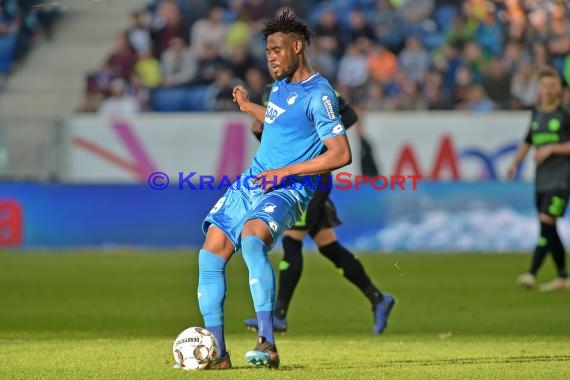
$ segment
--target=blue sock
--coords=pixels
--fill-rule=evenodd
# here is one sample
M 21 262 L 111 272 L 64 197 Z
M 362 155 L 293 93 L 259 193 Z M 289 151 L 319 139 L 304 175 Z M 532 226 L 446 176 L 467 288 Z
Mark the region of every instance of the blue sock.
M 249 278 L 250 288 L 256 313 L 257 313 L 259 327 L 258 332 L 259 336 L 264 338 L 271 343 L 275 342 L 273 331 L 273 327 L 272 318 L 274 309 L 274 305 L 276 281 L 273 269 L 267 255 L 268 249 L 263 241 L 255 236 L 247 236 L 242 239 L 242 250 L 244 259 L 249 271 Z
M 198 299 L 199 307 L 203 317 L 205 328 L 213 334 L 218 342 L 221 357 L 226 356 L 226 351 L 223 327 L 224 311 L 224 304 L 226 293 L 226 275 L 225 270 L 227 261 L 220 257 L 202 248 L 199 253 L 199 272 Z
M 264 338 L 271 343 L 275 343 L 274 337 L 273 326 L 273 312 L 267 311 L 257 311 L 258 327 L 258 332 L 259 336 Z

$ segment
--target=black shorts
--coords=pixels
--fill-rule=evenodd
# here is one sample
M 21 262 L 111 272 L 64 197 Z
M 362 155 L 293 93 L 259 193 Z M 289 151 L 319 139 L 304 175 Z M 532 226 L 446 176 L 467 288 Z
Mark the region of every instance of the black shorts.
M 543 213 L 555 218 L 563 217 L 565 213 L 566 208 L 570 194 L 567 190 L 549 190 L 542 192 L 536 192 L 535 197 L 536 203 L 536 207 L 539 213 Z
M 319 188 L 316 191 L 307 209 L 302 215 L 300 219 L 295 225 L 290 228 L 291 230 L 308 231 L 309 234 L 313 239 L 321 229 L 328 228 L 333 228 L 341 224 L 341 222 L 337 215 L 335 206 L 329 197 L 331 190 L 326 180 L 323 177 L 322 184 L 323 189 Z

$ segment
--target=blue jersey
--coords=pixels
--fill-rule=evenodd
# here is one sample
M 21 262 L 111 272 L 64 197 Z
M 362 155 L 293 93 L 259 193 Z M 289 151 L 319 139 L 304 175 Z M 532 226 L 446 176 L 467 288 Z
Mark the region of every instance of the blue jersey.
M 315 74 L 302 82 L 290 83 L 286 80 L 276 81 L 273 85 L 267 106 L 264 123 L 263 138 L 250 167 L 251 173 L 255 175 L 265 170 L 281 168 L 293 164 L 310 160 L 321 154 L 326 149 L 323 140 L 345 134 L 345 129 L 340 119 L 339 112 L 338 98 L 329 82 L 319 74 Z M 311 196 L 313 194 L 302 194 Z

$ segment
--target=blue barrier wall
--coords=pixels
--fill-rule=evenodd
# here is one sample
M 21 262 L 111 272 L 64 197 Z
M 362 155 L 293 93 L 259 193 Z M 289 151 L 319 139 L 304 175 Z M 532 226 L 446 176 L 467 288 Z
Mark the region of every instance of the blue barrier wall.
M 476 251 L 495 252 L 531 250 L 535 242 L 538 230 L 531 184 L 486 182 L 476 183 L 423 183 L 418 184 L 417 190 L 378 191 L 368 187 L 347 191 L 333 190 L 332 198 L 344 223 L 337 230 L 340 239 L 353 249 L 368 251 L 433 251 L 437 252 Z M 55 248 L 120 245 L 169 248 L 180 247 L 198 247 L 202 242 L 201 221 L 223 191 L 195 190 L 170 188 L 160 191 L 153 190 L 145 185 L 61 185 L 30 183 L 8 184 L 0 184 L 0 237 L 5 238 L 15 231 L 14 205 L 22 211 L 20 247 L 25 248 Z M 559 228 L 563 240 L 570 247 L 570 225 L 565 218 Z

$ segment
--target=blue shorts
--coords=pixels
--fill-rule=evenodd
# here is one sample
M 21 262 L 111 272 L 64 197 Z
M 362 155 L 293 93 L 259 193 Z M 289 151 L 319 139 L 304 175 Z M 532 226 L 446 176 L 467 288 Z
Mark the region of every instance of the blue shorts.
M 221 229 L 234 245 L 234 253 L 241 249 L 241 236 L 244 225 L 248 220 L 260 219 L 268 226 L 272 237 L 271 249 L 280 235 L 296 223 L 300 218 L 305 206 L 303 200 L 295 190 L 283 188 L 276 188 L 264 194 L 260 189 L 250 189 L 246 187 L 236 188 L 235 184 L 226 191 L 226 192 L 209 212 L 202 225 L 202 230 L 205 235 L 211 225 L 215 226 Z

